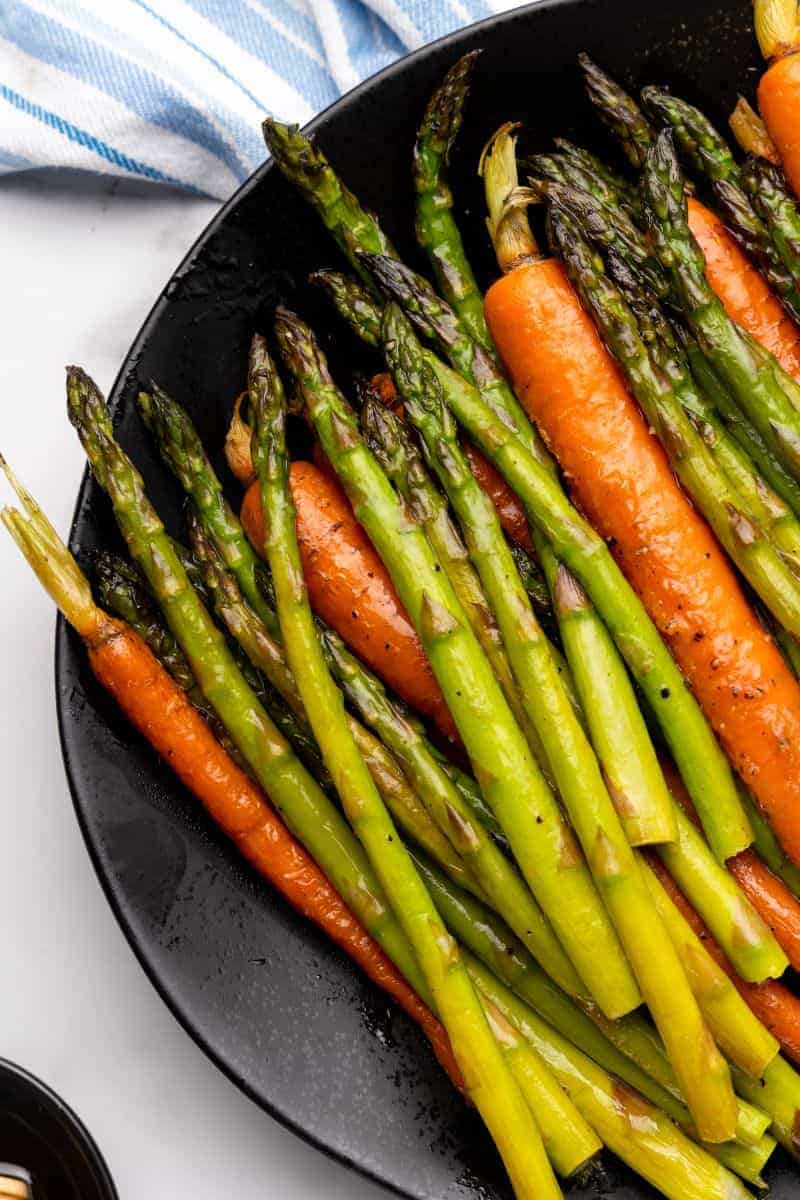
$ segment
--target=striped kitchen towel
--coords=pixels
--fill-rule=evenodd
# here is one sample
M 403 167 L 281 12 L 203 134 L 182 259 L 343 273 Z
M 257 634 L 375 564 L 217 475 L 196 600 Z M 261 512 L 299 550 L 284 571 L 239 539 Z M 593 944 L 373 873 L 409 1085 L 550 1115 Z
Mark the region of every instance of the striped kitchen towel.
M 173 185 L 225 199 L 266 156 L 259 125 L 266 114 L 304 123 L 343 92 L 406 52 L 472 21 L 518 5 L 522 0 L 0 0 L 0 173 L 45 166 L 60 166 L 141 178 Z

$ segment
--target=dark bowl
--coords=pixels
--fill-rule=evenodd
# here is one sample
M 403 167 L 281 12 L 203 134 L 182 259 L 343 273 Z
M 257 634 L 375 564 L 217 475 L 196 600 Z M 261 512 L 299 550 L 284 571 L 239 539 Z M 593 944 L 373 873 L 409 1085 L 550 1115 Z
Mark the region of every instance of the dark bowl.
M 409 1198 L 509 1197 L 498 1159 L 481 1125 L 450 1088 L 417 1030 L 356 972 L 345 957 L 256 878 L 147 746 L 129 728 L 93 679 L 77 639 L 61 624 L 57 644 L 57 689 L 62 746 L 79 821 L 110 903 L 150 978 L 183 1025 L 226 1074 L 265 1109 L 316 1145 Z M 545 149 L 554 134 L 569 135 L 613 154 L 583 96 L 574 56 L 584 48 L 627 83 L 667 82 L 723 125 L 739 91 L 751 92 L 759 62 L 751 27 L 750 0 L 663 0 L 657 6 L 630 0 L 545 0 L 538 4 L 484 22 L 406 58 L 342 99 L 312 124 L 326 151 L 364 201 L 380 212 L 390 236 L 411 260 L 424 267 L 414 243 L 409 164 L 415 128 L 430 92 L 457 57 L 475 46 L 484 49 L 450 174 L 466 239 L 480 277 L 488 284 L 494 269 L 483 223 L 483 205 L 475 169 L 483 142 L 503 119 L 522 119 L 528 149 Z M 244 386 L 247 347 L 254 329 L 269 330 L 276 301 L 296 307 L 319 329 L 340 379 L 369 362 L 306 282 L 309 270 L 338 262 L 338 253 L 315 217 L 274 169 L 266 165 L 249 180 L 210 225 L 162 293 L 123 365 L 111 396 L 121 437 L 145 475 L 153 499 L 173 531 L 181 530 L 181 496 L 159 461 L 134 409 L 135 391 L 153 377 L 187 405 L 232 492 L 220 452 L 233 398 Z M 81 487 L 72 534 L 72 546 L 82 552 L 118 541 L 108 502 L 88 478 Z M 609 1160 L 606 1177 L 573 1194 L 628 1198 L 652 1193 L 620 1165 Z M 797 1179 L 783 1158 L 769 1171 L 775 1200 L 797 1195 Z
M 35 1200 L 117 1200 L 117 1192 L 102 1156 L 90 1134 L 77 1116 L 64 1101 L 43 1083 L 13 1063 L 0 1059 L 0 1163 L 13 1164 L 28 1170 L 32 1179 Z

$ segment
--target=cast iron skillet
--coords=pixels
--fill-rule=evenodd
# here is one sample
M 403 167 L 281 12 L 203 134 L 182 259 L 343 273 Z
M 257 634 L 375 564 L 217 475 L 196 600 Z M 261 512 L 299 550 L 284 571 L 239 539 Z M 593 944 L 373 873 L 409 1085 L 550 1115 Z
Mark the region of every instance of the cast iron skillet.
M 254 876 L 139 737 L 134 735 L 90 674 L 81 647 L 61 623 L 58 633 L 56 663 L 61 739 L 79 821 L 110 903 L 149 976 L 182 1024 L 230 1078 L 263 1107 L 313 1143 L 408 1198 L 509 1197 L 498 1159 L 479 1123 L 449 1087 L 418 1031 L 354 970 L 346 958 Z M 723 124 L 740 90 L 752 91 L 759 59 L 751 30 L 750 0 L 660 0 L 547 0 L 492 19 L 410 56 L 346 96 L 313 123 L 323 146 L 355 191 L 376 210 L 402 253 L 424 267 L 414 244 L 409 166 L 415 128 L 430 92 L 457 57 L 474 46 L 484 49 L 451 173 L 469 251 L 485 283 L 494 277 L 475 166 L 484 140 L 503 119 L 522 119 L 531 149 L 544 149 L 558 133 L 610 150 L 583 96 L 574 56 L 584 48 L 627 83 L 667 82 Z M 112 394 L 121 439 L 143 471 L 152 497 L 176 533 L 181 529 L 181 498 L 134 412 L 135 391 L 152 377 L 187 405 L 217 465 L 233 397 L 244 387 L 247 346 L 254 330 L 268 331 L 276 301 L 296 306 L 321 332 L 340 380 L 366 358 L 306 281 L 309 270 L 338 262 L 338 253 L 317 219 L 271 166 L 258 171 L 213 221 L 166 287 L 127 356 Z M 88 478 L 78 498 L 71 543 L 81 552 L 118 542 L 109 504 Z M 614 1161 L 604 1175 L 573 1195 L 630 1198 L 652 1193 Z M 785 1159 L 770 1171 L 775 1200 L 797 1194 L 796 1177 Z

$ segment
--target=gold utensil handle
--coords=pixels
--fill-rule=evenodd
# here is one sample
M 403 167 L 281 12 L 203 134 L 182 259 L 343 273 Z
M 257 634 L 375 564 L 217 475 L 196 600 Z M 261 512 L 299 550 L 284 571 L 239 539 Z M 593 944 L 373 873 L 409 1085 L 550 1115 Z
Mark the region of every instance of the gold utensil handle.
M 0 1200 L 29 1200 L 31 1193 L 29 1186 L 24 1180 L 7 1176 L 0 1176 Z

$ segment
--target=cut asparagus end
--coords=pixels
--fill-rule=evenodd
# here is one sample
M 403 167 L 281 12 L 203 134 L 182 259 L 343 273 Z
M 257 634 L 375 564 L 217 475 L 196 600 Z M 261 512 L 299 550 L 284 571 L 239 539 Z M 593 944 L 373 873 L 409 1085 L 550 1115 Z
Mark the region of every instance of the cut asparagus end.
M 16 476 L 4 458 L 0 454 L 0 465 L 21 503 L 25 512 L 10 506 L 2 508 L 0 517 L 43 586 L 68 621 L 82 637 L 89 637 L 97 627 L 99 611 L 93 600 L 89 584 L 72 555 L 34 498 Z

